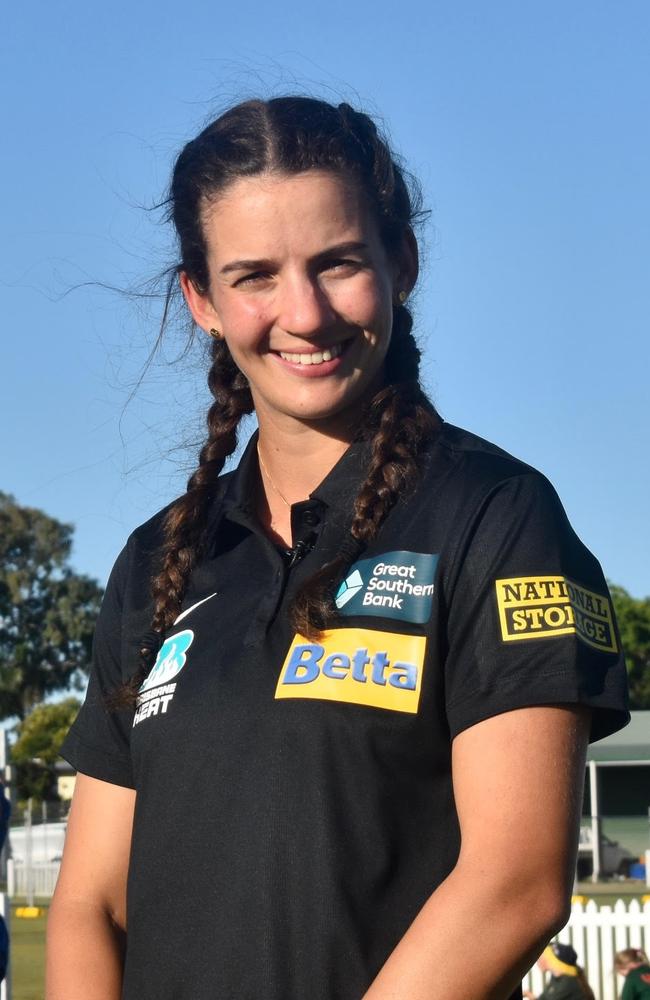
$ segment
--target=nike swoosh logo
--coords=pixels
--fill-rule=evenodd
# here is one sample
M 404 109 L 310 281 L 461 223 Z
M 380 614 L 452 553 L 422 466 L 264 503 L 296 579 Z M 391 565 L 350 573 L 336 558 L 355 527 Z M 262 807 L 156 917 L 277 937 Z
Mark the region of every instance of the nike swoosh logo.
M 175 619 L 174 624 L 175 625 L 185 618 L 193 611 L 198 607 L 215 596 L 216 596 L 217 592 L 212 593 L 214 594 L 209 595 L 186 609 Z

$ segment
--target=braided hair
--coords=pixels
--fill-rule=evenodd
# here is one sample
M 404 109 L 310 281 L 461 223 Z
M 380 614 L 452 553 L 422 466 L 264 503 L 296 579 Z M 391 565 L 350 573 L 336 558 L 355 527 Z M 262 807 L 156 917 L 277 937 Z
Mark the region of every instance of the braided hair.
M 178 276 L 183 272 L 202 295 L 209 289 L 206 241 L 202 223 L 204 209 L 235 180 L 267 173 L 295 174 L 314 169 L 328 170 L 352 178 L 367 199 L 389 258 L 396 259 L 406 235 L 421 213 L 418 186 L 400 164 L 370 117 L 343 103 L 337 106 L 300 95 L 265 100 L 250 100 L 229 109 L 183 148 L 175 165 L 167 205 L 179 242 Z M 314 635 L 337 619 L 332 593 L 343 569 L 373 538 L 399 497 L 416 482 L 419 454 L 437 427 L 437 415 L 419 384 L 419 351 L 412 334 L 412 317 L 405 304 L 395 307 L 391 340 L 385 362 L 385 386 L 370 402 L 359 436 L 370 441 L 370 460 L 365 479 L 354 502 L 349 542 L 343 545 L 339 556 L 307 580 L 291 610 L 292 624 L 301 634 Z M 141 640 L 141 668 L 128 686 L 131 701 L 151 665 L 164 635 L 178 616 L 191 573 L 204 552 L 207 516 L 216 494 L 218 477 L 228 456 L 236 449 L 239 421 L 254 408 L 248 380 L 233 362 L 224 340 L 214 340 L 208 382 L 214 401 L 207 416 L 208 438 L 200 452 L 198 466 L 189 479 L 186 493 L 170 507 L 163 522 L 164 539 L 156 572 L 152 579 L 153 613 L 150 633 Z

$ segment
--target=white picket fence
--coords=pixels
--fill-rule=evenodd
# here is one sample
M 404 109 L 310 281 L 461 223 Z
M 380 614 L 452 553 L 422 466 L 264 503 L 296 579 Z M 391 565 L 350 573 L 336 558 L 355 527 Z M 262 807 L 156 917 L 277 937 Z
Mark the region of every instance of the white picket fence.
M 10 897 L 17 895 L 23 897 L 52 897 L 60 867 L 60 861 L 48 862 L 37 862 L 30 865 L 10 858 L 7 862 L 7 892 Z
M 584 968 L 589 983 L 597 1000 L 615 1000 L 620 994 L 624 980 L 616 975 L 614 968 L 614 956 L 617 951 L 630 947 L 643 948 L 647 954 L 650 950 L 650 901 L 642 905 L 636 899 L 627 905 L 620 899 L 612 906 L 600 906 L 592 899 L 585 905 L 574 902 L 569 922 L 557 937 L 558 941 L 572 945 L 577 953 L 579 964 Z M 530 989 L 537 997 L 544 987 L 544 978 L 536 966 L 524 980 L 524 989 Z

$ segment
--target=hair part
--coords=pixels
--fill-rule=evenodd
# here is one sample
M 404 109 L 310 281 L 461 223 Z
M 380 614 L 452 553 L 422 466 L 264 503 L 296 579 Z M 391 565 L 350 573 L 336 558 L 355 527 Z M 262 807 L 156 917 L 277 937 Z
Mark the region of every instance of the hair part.
M 231 108 L 209 125 L 182 150 L 174 169 L 168 202 L 168 215 L 178 234 L 180 257 L 178 269 L 186 272 L 199 291 L 206 293 L 209 285 L 206 244 L 202 221 L 205 206 L 223 194 L 229 185 L 239 179 L 275 173 L 293 175 L 317 168 L 353 177 L 368 200 L 386 250 L 393 257 L 399 252 L 406 227 L 414 224 L 422 215 L 420 190 L 416 182 L 391 151 L 387 140 L 379 131 L 370 117 L 344 103 L 337 107 L 316 99 L 299 95 L 268 100 L 250 100 Z

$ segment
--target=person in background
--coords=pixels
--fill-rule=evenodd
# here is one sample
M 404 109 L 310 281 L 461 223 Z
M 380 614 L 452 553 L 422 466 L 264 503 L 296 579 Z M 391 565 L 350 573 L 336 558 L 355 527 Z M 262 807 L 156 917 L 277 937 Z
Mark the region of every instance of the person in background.
M 554 943 L 547 946 L 537 961 L 538 966 L 543 973 L 550 973 L 550 978 L 543 992 L 536 997 L 531 991 L 524 991 L 524 997 L 528 1000 L 595 1000 L 594 995 L 586 979 L 583 969 L 578 965 L 576 951 L 568 944 Z
M 621 1000 L 650 1000 L 650 963 L 646 954 L 642 949 L 634 948 L 628 948 L 615 953 L 615 968 L 617 973 L 626 979 L 621 994 Z

